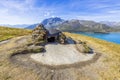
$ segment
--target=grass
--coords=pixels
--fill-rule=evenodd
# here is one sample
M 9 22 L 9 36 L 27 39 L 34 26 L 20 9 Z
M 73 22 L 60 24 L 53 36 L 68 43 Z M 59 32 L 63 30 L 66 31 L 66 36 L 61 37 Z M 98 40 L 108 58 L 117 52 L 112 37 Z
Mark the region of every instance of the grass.
M 40 80 L 40 78 L 36 73 L 34 70 L 30 70 L 20 66 L 11 64 L 10 60 L 9 62 L 10 55 L 12 55 L 14 50 L 10 49 L 21 45 L 23 44 L 18 44 L 14 42 L 19 39 L 21 37 L 15 38 L 12 37 L 20 36 L 30 34 L 31 32 L 30 30 L 16 29 L 14 28 L 0 27 L 0 41 L 11 38 L 14 38 L 12 40 L 8 43 L 4 45 L 0 46 L 0 80 Z M 92 72 L 96 72 L 100 77 L 99 80 L 120 80 L 120 45 L 118 44 L 116 44 L 102 40 L 82 35 L 67 33 L 66 31 L 64 34 L 76 40 L 78 40 L 85 41 L 89 46 L 93 48 L 98 52 L 103 53 L 101 54 L 108 56 L 104 58 L 103 57 L 102 62 L 104 64 L 96 64 L 102 66 L 106 69 L 97 68 L 96 65 L 92 64 L 92 65 L 86 67 L 90 67 L 88 71 Z M 79 79 L 77 80 L 81 79 L 82 80 L 86 80 L 85 77 L 86 77 L 85 75 L 81 75 L 81 77 L 78 73 Z M 78 72 L 78 69 L 75 69 L 76 71 L 77 74 Z M 75 73 L 71 71 L 71 75 L 73 73 Z M 87 71 L 86 69 L 85 67 L 85 71 Z M 76 76 L 77 76 L 77 75 L 73 75 Z M 23 48 L 22 46 L 21 48 Z M 89 80 L 89 78 L 87 79 Z M 91 78 L 90 80 L 92 80 Z
M 86 41 L 88 45 L 95 49 L 96 51 L 101 53 L 107 56 L 107 57 L 103 60 L 104 64 L 102 64 L 107 66 L 107 69 L 106 70 L 102 70 L 98 69 L 96 70 L 101 77 L 100 80 L 120 80 L 120 45 L 118 44 L 116 44 L 102 40 L 99 39 L 86 36 L 77 34 L 66 33 L 64 34 L 76 40 L 79 40 Z
M 25 48 L 24 45 L 25 44 L 27 43 L 21 44 L 19 44 L 15 42 L 15 41 L 24 37 L 26 36 L 20 36 L 22 37 L 12 38 L 12 40 L 10 40 L 10 42 L 4 45 L 0 46 L 0 80 L 39 80 L 39 78 L 35 73 L 33 70 L 26 70 L 26 68 L 18 66 L 17 64 L 16 67 L 13 63 L 12 65 L 10 61 L 10 56 L 13 55 L 14 52 L 19 50 L 13 47 L 18 47 L 18 46 L 23 49 Z M 13 48 L 15 49 L 10 49 Z
M 20 29 L 16 28 L 12 28 L 0 26 L 0 41 L 1 41 L 15 37 L 20 36 L 27 35 L 31 33 L 31 30 Z
M 28 80 L 33 79 L 33 80 L 37 80 L 39 79 L 35 77 L 37 76 L 31 71 L 26 70 L 26 72 L 24 69 L 17 66 L 13 66 L 9 61 L 10 52 L 11 53 L 14 51 L 5 51 L 11 47 L 16 46 L 18 45 L 16 44 L 15 44 L 11 42 L 10 43 L 3 46 L 0 46 L 0 58 L 1 56 L 0 61 L 0 80 L 24 80 L 24 79 Z M 30 30 L 20 29 L 16 28 L 12 28 L 1 26 L 0 27 L 0 41 L 6 40 L 12 38 L 20 36 L 22 36 L 26 35 L 31 34 L 32 31 Z M 28 73 L 29 75 L 29 76 L 27 75 Z

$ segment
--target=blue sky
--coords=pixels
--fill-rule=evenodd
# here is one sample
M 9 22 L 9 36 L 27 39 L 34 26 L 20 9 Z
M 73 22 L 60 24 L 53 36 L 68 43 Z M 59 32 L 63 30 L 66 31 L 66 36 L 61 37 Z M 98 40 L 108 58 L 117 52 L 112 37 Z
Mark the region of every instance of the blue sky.
M 75 19 L 86 20 L 103 21 L 115 21 L 119 22 L 120 20 L 120 0 L 0 0 L 0 24 L 29 24 L 38 23 L 42 21 L 43 19 L 51 17 L 60 17 L 64 19 Z

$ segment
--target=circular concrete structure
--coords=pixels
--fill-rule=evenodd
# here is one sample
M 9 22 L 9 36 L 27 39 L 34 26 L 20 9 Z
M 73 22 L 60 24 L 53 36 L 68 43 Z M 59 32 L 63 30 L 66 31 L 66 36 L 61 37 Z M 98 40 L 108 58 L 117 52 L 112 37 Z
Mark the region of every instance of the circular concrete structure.
M 96 53 L 91 54 L 87 54 L 81 53 L 76 49 L 74 44 L 63 45 L 55 43 L 51 44 L 47 44 L 46 47 L 45 45 L 46 51 L 42 53 L 33 54 L 32 53 L 30 57 L 35 61 L 36 61 L 45 65 L 50 65 L 54 66 L 53 65 L 55 66 L 69 64 L 73 64 L 79 62 L 91 60 L 95 54 Z

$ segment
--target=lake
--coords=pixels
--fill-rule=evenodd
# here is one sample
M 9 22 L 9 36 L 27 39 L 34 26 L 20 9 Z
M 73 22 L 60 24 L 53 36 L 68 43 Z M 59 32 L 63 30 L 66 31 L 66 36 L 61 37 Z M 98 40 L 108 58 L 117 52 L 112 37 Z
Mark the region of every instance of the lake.
M 81 34 L 93 37 L 105 40 L 110 42 L 114 42 L 115 43 L 120 44 L 120 32 L 112 32 L 107 34 L 101 33 L 97 33 L 83 32 L 76 32 L 74 33 Z

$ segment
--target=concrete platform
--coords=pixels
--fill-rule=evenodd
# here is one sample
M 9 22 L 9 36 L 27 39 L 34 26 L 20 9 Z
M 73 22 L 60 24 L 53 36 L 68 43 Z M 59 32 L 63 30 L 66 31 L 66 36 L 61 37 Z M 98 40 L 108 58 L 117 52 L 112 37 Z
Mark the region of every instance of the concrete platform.
M 53 44 L 48 44 L 45 46 L 46 50 L 46 52 L 42 53 L 32 54 L 30 57 L 34 60 L 43 64 L 48 65 L 59 65 L 72 64 L 77 62 L 86 61 L 92 59 L 93 57 L 96 53 L 91 54 L 87 54 L 81 53 L 76 49 L 74 44 L 63 45 L 55 43 L 51 43 Z

